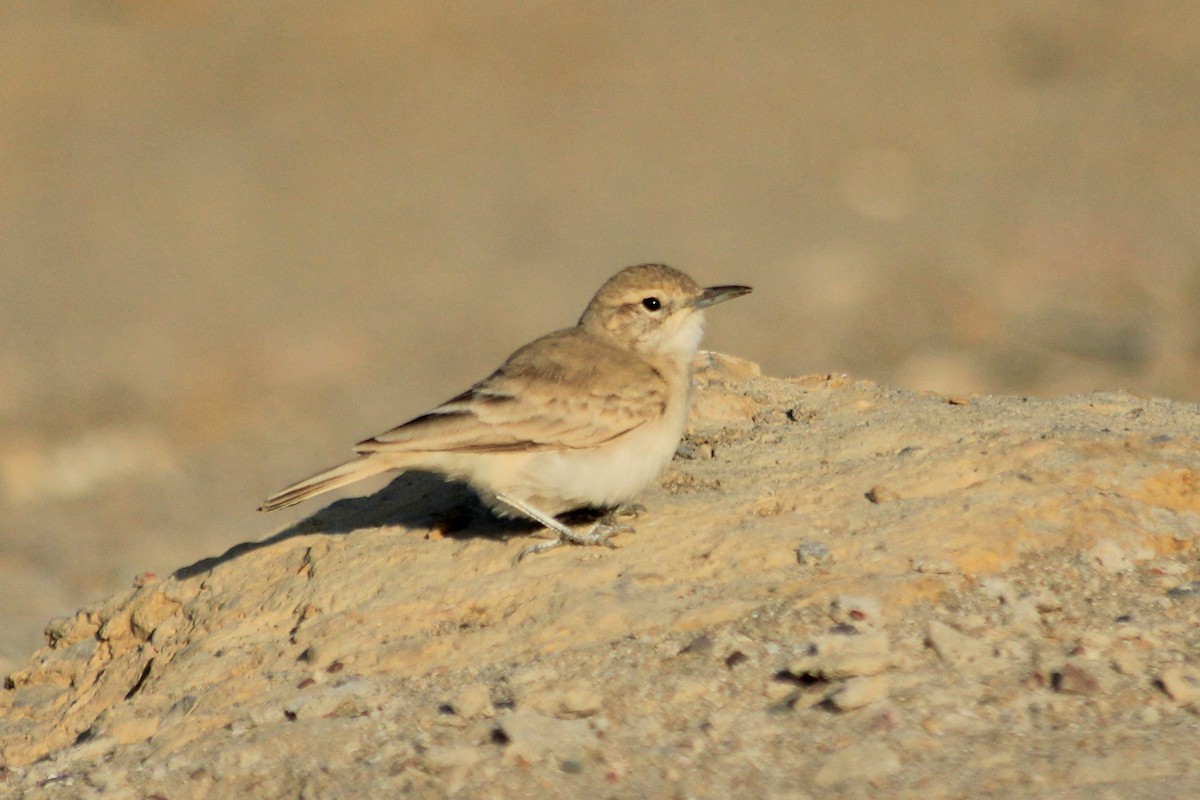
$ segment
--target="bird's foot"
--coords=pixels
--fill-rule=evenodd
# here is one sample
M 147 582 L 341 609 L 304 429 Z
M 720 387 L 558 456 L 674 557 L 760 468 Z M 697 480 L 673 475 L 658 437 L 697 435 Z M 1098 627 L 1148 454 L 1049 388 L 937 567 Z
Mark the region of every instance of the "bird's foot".
M 512 562 L 514 566 L 522 561 L 528 556 L 546 552 L 556 548 L 564 544 L 565 540 L 561 538 L 556 538 L 541 542 L 537 544 L 528 546 L 520 550 L 514 558 Z
M 618 517 L 637 518 L 647 510 L 645 506 L 639 503 L 622 503 L 609 511 L 604 518 L 611 517 L 615 518 Z
M 615 512 L 610 512 L 598 520 L 586 531 L 577 531 L 567 527 L 555 528 L 556 538 L 526 547 L 517 554 L 514 563 L 518 563 L 528 556 L 549 551 L 565 544 L 585 546 L 603 546 L 615 550 L 616 544 L 611 541 L 612 537 L 620 533 L 634 533 L 633 526 L 617 521 Z
M 541 511 L 522 500 L 502 494 L 497 494 L 496 499 L 543 525 L 556 534 L 556 538 L 526 547 L 517 554 L 513 563 L 518 563 L 528 556 L 545 552 L 565 544 L 593 546 L 617 547 L 610 539 L 618 533 L 631 533 L 635 530 L 626 523 L 619 521 L 618 516 L 635 516 L 645 508 L 637 504 L 623 504 L 611 510 L 598 519 L 586 532 L 577 531 L 552 516 Z
M 609 541 L 613 536 L 623 533 L 636 533 L 632 525 L 618 519 L 616 512 L 610 512 L 598 520 L 587 533 L 583 535 L 590 543 L 603 544 L 610 547 L 615 547 Z

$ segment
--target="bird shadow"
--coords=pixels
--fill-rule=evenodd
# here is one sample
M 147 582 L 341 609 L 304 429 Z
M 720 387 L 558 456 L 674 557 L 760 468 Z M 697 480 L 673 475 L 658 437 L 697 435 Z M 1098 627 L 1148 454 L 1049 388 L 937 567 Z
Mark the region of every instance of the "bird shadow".
M 486 537 L 508 538 L 515 535 L 525 535 L 542 527 L 535 522 L 522 519 L 503 519 L 495 516 L 467 484 L 447 479 L 437 473 L 415 470 L 406 472 L 372 495 L 338 500 L 304 519 L 265 539 L 236 544 L 220 555 L 205 558 L 176 570 L 172 577 L 182 580 L 208 572 L 220 565 L 253 552 L 293 538 L 317 534 L 345 534 L 366 528 L 400 526 L 413 530 L 438 530 L 443 536 L 460 539 Z

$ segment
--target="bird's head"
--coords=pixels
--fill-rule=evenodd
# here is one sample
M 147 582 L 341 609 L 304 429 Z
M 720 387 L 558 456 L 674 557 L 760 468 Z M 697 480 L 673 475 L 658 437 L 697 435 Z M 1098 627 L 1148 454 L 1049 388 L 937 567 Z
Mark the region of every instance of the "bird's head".
M 711 305 L 749 293 L 752 288 L 745 286 L 721 286 L 702 288 L 685 273 L 662 264 L 644 264 L 623 269 L 611 278 L 598 290 L 579 321 L 580 326 L 591 332 L 605 337 L 622 347 L 644 354 L 669 357 L 689 364 L 698 349 L 703 330 L 703 310 Z

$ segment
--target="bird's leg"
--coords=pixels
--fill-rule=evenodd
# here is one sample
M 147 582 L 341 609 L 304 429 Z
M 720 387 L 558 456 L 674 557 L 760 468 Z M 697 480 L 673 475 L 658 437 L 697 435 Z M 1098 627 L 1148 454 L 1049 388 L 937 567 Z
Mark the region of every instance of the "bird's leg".
M 498 493 L 494 496 L 498 501 L 510 507 L 556 533 L 560 539 L 578 543 L 585 543 L 576 541 L 581 536 L 569 527 L 552 516 L 521 500 L 505 494 Z
M 610 541 L 611 537 L 620 530 L 631 529 L 613 520 L 606 523 L 605 520 L 609 515 L 599 521 L 586 532 L 575 531 L 552 516 L 539 510 L 522 500 L 503 494 L 495 494 L 496 499 L 532 519 L 557 534 L 557 539 L 530 546 L 521 551 L 516 558 L 518 562 L 529 555 L 544 552 L 566 543 L 590 546 L 602 545 L 609 547 L 616 547 Z

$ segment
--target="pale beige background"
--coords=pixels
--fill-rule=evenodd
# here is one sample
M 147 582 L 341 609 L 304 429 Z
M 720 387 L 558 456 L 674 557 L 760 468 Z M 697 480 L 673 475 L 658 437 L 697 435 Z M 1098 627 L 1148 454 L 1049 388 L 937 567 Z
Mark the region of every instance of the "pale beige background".
M 305 511 L 263 518 L 252 510 L 265 493 L 343 456 L 348 445 L 461 390 L 529 337 L 573 322 L 596 285 L 623 264 L 662 259 L 708 282 L 749 282 L 757 293 L 713 313 L 708 345 L 759 361 L 773 374 L 840 370 L 892 384 L 957 392 L 1057 393 L 1119 387 L 1191 400 L 1200 394 L 1200 226 L 1200 7 L 1167 2 L 589 3 L 203 2 L 199 0 L 15 0 L 0 12 L 0 668 L 32 648 L 46 619 L 126 584 L 140 571 L 167 571 L 272 531 Z

